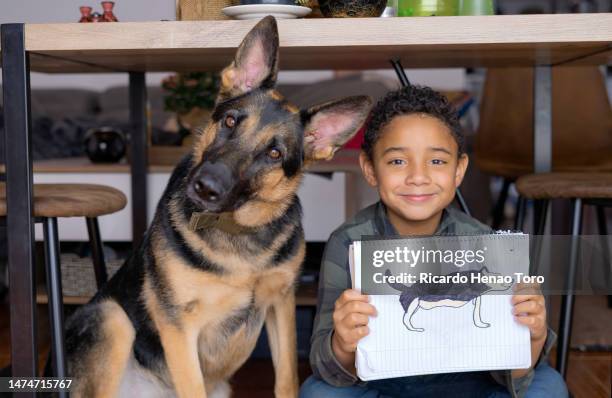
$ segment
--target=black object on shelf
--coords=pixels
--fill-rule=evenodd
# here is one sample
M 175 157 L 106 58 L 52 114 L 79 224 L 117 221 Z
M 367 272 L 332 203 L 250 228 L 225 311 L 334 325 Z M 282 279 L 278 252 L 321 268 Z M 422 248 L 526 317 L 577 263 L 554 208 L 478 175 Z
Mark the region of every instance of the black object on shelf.
M 112 163 L 117 162 L 125 155 L 126 149 L 126 141 L 125 136 L 121 130 L 111 127 L 101 127 L 99 128 L 92 128 L 86 133 L 84 141 L 86 154 L 92 162 L 99 162 Z
M 294 0 L 241 0 L 240 3 L 242 5 L 263 4 L 271 4 L 290 5 L 296 5 L 296 1 Z

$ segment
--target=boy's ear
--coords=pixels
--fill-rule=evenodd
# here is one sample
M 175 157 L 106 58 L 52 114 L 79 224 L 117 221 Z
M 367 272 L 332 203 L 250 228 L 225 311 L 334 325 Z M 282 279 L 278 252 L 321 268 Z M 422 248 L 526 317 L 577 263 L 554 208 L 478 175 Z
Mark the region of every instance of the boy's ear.
M 257 23 L 245 37 L 237 50 L 234 61 L 221 72 L 221 85 L 217 100 L 217 103 L 243 94 L 259 87 L 271 88 L 275 85 L 278 71 L 279 36 L 276 21 L 272 16 L 267 16 Z
M 330 160 L 336 151 L 350 139 L 360 129 L 367 117 L 373 102 L 368 96 L 355 96 L 315 106 L 302 112 L 302 119 L 305 126 L 304 135 L 304 153 L 306 161 Z
M 469 158 L 467 154 L 463 153 L 459 158 L 455 174 L 455 185 L 457 189 L 461 184 L 464 178 L 469 162 Z
M 359 161 L 362 172 L 368 184 L 373 187 L 376 187 L 378 184 L 374 169 L 374 167 L 372 163 L 365 152 L 361 150 L 359 157 Z

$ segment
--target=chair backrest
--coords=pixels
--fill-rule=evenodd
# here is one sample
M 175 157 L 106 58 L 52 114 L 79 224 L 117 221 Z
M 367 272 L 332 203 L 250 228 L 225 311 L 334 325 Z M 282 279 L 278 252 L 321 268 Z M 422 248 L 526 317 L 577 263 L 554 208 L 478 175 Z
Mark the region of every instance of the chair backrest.
M 569 171 L 612 170 L 612 114 L 603 76 L 598 67 L 554 67 L 552 73 L 552 97 L 553 171 Z M 514 177 L 533 172 L 533 108 L 534 72 L 533 68 L 497 68 L 488 70 L 482 100 L 479 128 L 475 143 L 475 162 L 484 172 L 507 177 Z

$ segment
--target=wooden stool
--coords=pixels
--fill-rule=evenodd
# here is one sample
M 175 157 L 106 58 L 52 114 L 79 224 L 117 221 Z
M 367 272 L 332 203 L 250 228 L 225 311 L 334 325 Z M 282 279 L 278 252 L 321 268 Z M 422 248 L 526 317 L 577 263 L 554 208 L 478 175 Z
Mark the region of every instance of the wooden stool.
M 581 233 L 582 210 L 582 204 L 594 205 L 597 209 L 599 235 L 607 235 L 607 230 L 604 206 L 612 206 L 612 173 L 543 173 L 521 176 L 516 183 L 516 187 L 521 197 L 519 208 L 521 214 L 517 229 L 522 229 L 522 219 L 525 205 L 523 200 L 528 199 L 540 201 L 541 210 L 536 221 L 537 228 L 534 234 L 539 235 L 544 234 L 548 204 L 551 199 L 568 199 L 572 201 L 573 212 L 571 229 L 573 238 L 570 253 L 570 262 L 566 278 L 568 294 L 562 296 L 557 357 L 557 369 L 565 378 L 567 370 L 567 364 L 571 335 L 574 295 L 572 291 L 575 285 L 575 279 L 578 256 L 577 238 Z M 610 268 L 604 269 L 606 280 L 610 281 Z M 609 250 L 604 246 L 604 255 L 609 258 Z
M 88 184 L 33 184 L 33 209 L 34 221 L 43 223 L 45 254 L 46 273 L 52 340 L 52 349 L 54 372 L 55 377 L 67 377 L 65 361 L 63 311 L 59 241 L 57 227 L 57 217 L 86 217 L 89 239 L 92 248 L 92 257 L 98 290 L 107 282 L 107 276 L 97 216 L 113 213 L 124 208 L 127 202 L 125 195 L 121 192 L 111 187 Z M 5 184 L 0 182 L 0 217 L 5 218 L 7 209 Z

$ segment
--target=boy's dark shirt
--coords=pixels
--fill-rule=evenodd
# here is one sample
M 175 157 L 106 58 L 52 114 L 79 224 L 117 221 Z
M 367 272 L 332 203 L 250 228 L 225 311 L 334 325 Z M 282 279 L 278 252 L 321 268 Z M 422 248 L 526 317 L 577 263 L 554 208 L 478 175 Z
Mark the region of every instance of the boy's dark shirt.
M 329 384 L 338 387 L 360 384 L 365 384 L 342 367 L 333 353 L 331 345 L 331 338 L 333 330 L 333 321 L 332 317 L 335 302 L 343 291 L 351 287 L 351 283 L 348 259 L 349 246 L 353 241 L 361 240 L 363 236 L 398 236 L 397 232 L 387 217 L 385 208 L 381 201 L 362 210 L 350 220 L 346 222 L 332 233 L 327 243 L 323 257 L 319 282 L 318 305 L 311 342 L 310 363 L 315 375 Z M 434 235 L 471 235 L 493 233 L 492 229 L 460 211 L 449 207 L 444 210 L 440 223 Z M 510 370 L 489 371 L 494 380 L 508 389 L 512 396 L 523 397 L 533 377 L 533 368 L 523 377 L 512 380 Z M 556 338 L 555 333 L 548 327 L 548 335 L 537 364 L 546 360 Z

